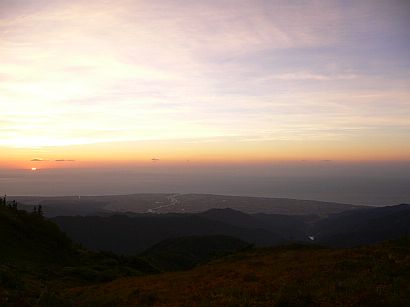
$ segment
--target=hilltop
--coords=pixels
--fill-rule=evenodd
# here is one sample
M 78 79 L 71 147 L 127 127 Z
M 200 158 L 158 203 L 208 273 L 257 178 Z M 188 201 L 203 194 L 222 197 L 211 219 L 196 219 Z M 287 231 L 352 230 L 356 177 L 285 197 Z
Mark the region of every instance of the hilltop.
M 191 236 L 204 236 L 223 235 L 237 238 L 247 242 L 263 246 L 277 245 L 285 241 L 280 235 L 261 228 L 247 228 L 204 217 L 200 215 L 186 214 L 144 214 L 135 216 L 121 215 L 117 215 L 101 217 L 97 216 L 78 216 L 56 217 L 51 220 L 56 223 L 75 241 L 80 243 L 90 249 L 97 251 L 102 250 L 131 255 L 135 255 L 156 244 L 164 240 L 172 238 Z
M 69 216 L 52 218 L 71 239 L 90 249 L 98 251 L 109 251 L 122 254 L 135 255 L 166 239 L 190 236 L 211 236 L 220 235 L 233 237 L 258 246 L 275 246 L 292 242 L 303 242 L 307 244 L 313 243 L 328 246 L 350 247 L 396 239 L 406 235 L 410 235 L 410 205 L 402 205 L 382 207 L 372 207 L 351 210 L 323 217 L 315 215 L 248 214 L 230 208 L 220 209 L 211 209 L 202 213 L 135 214 L 131 213 L 100 216 Z

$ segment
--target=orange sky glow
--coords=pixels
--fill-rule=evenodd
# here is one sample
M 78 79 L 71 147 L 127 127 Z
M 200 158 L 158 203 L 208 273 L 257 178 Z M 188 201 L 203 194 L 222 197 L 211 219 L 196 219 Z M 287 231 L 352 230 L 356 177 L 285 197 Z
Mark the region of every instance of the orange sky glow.
M 406 1 L 354 2 L 348 5 L 337 1 L 295 2 L 283 1 L 41 1 L 21 1 L 0 3 L 0 169 L 15 168 L 74 168 L 155 163 L 195 163 L 268 163 L 274 161 L 330 160 L 345 161 L 410 161 L 410 109 L 409 6 Z

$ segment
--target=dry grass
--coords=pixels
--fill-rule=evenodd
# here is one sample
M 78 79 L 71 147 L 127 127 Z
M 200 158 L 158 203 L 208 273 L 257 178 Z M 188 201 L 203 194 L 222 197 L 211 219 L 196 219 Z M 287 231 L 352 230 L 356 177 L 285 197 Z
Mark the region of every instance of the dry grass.
M 76 306 L 234 306 L 385 306 L 407 306 L 410 302 L 410 255 L 408 245 L 398 247 L 385 244 L 372 247 L 366 247 L 355 249 L 316 249 L 294 248 L 257 249 L 234 255 L 189 271 L 169 273 L 140 277 L 120 279 L 107 284 L 71 289 L 66 292 L 67 297 L 73 298 Z

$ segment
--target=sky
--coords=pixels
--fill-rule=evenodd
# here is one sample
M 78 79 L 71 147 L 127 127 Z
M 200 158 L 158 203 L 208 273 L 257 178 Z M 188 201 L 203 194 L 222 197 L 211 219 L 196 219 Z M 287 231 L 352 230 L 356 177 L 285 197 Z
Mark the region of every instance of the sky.
M 26 170 L 125 167 L 155 164 L 200 164 L 204 166 L 270 164 L 286 161 L 332 161 L 396 163 L 410 164 L 410 8 L 409 1 L 321 1 L 213 0 L 199 1 L 177 0 L 146 1 L 18 0 L 0 0 L 0 170 L 22 169 Z

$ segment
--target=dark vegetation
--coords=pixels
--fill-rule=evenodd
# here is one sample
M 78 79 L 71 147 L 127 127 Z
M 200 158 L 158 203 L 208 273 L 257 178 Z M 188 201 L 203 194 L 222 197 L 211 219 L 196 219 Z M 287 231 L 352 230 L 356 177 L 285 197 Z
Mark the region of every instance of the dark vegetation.
M 284 241 L 280 236 L 262 228 L 246 228 L 222 222 L 217 220 L 206 218 L 200 215 L 184 214 L 166 214 L 162 215 L 150 214 L 131 217 L 124 215 L 117 215 L 106 217 L 77 216 L 75 217 L 58 217 L 51 219 L 56 223 L 74 240 L 93 250 L 106 250 L 126 254 L 136 254 L 141 252 L 164 239 L 188 236 L 199 236 L 220 235 L 231 236 L 261 246 L 277 245 Z
M 363 209 L 343 212 L 338 214 L 335 214 L 326 219 L 320 220 L 313 227 L 312 232 L 321 244 L 344 247 L 375 243 L 387 240 L 396 239 L 406 235 L 410 235 L 410 205 L 402 204 L 402 205 Z
M 317 215 L 293 215 L 271 214 L 262 213 L 254 214 L 246 214 L 242 212 L 228 208 L 222 209 L 211 209 L 199 214 L 200 216 L 240 227 L 248 228 L 255 228 L 264 229 L 281 237 L 282 241 L 305 241 L 307 238 L 306 234 L 308 229 L 313 222 L 319 219 Z
M 190 269 L 198 265 L 231 253 L 251 248 L 250 244 L 241 240 L 232 237 L 216 235 L 218 236 L 214 236 L 196 237 L 196 236 L 168 239 L 156 244 L 140 255 L 145 259 L 146 259 L 156 267 L 163 271 L 170 271 Z
M 93 250 L 102 250 L 134 255 L 166 239 L 187 236 L 198 236 L 221 235 L 234 237 L 258 246 L 271 246 L 293 242 L 302 242 L 345 247 L 376 243 L 386 240 L 397 239 L 405 235 L 410 235 L 410 204 L 388 207 L 360 209 L 348 211 L 323 218 L 313 215 L 297 215 L 293 216 L 273 214 L 247 214 L 231 209 L 212 209 L 202 213 L 194 214 L 145 214 L 117 215 L 101 217 L 89 216 L 78 216 L 58 217 L 51 219 L 56 223 L 74 240 Z
M 76 245 L 52 222 L 44 219 L 38 212 L 28 213 L 15 207 L 0 205 L 0 307 L 10 301 L 19 306 L 29 306 L 37 304 L 58 303 L 61 298 L 59 294 L 61 288 L 77 285 L 84 285 L 88 283 L 103 282 L 109 281 L 119 277 L 132 276 L 154 272 L 158 271 L 142 258 L 134 257 L 125 257 L 105 252 L 91 252 Z
M 165 273 L 158 275 L 119 279 L 106 284 L 69 289 L 64 295 L 74 300 L 76 306 L 281 306 L 410 306 L 410 239 L 403 239 L 373 246 L 345 249 L 322 248 L 313 246 L 295 245 L 273 248 L 256 248 L 234 254 L 188 271 Z
M 324 217 L 314 216 L 290 216 L 274 214 L 247 214 L 231 209 L 214 209 L 195 214 L 137 214 L 100 217 L 60 217 L 50 220 L 43 217 L 43 209 L 38 207 L 27 212 L 19 209 L 19 203 L 0 201 L 0 306 L 239 306 L 410 306 L 410 205 L 405 205 L 349 211 Z M 307 235 L 315 236 L 315 241 L 330 246 L 353 246 L 393 239 L 375 245 L 341 249 L 314 245 Z M 254 247 L 248 243 L 256 245 L 283 245 L 275 247 Z M 91 251 L 72 241 L 72 239 L 95 250 Z M 62 232 L 55 222 L 69 235 Z

